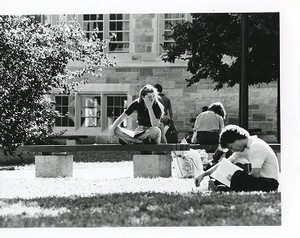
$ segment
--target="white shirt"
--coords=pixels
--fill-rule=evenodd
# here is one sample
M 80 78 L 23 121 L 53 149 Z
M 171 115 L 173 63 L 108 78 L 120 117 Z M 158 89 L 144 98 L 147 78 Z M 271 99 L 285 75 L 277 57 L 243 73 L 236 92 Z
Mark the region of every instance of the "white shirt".
M 259 168 L 261 169 L 260 173 L 260 177 L 271 178 L 278 180 L 279 168 L 278 161 L 275 153 L 271 147 L 264 141 L 260 139 L 256 136 L 250 136 L 248 139 L 247 148 L 242 152 L 234 152 L 233 155 L 228 158 L 230 161 L 235 163 L 240 161 L 241 160 L 246 158 L 251 164 L 252 168 Z

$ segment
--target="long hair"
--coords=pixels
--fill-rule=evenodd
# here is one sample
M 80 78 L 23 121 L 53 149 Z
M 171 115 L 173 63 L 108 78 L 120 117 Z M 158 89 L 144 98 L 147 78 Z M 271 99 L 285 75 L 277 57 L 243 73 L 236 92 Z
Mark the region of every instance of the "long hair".
M 224 107 L 222 103 L 220 102 L 215 102 L 211 104 L 208 108 L 208 110 L 212 111 L 221 116 L 223 119 L 224 120 L 226 116 L 226 112 Z
M 144 97 L 149 93 L 154 93 L 154 98 L 155 102 L 159 105 L 160 108 L 163 116 L 164 112 L 164 108 L 163 104 L 159 101 L 160 95 L 159 97 L 158 91 L 153 85 L 149 84 L 146 85 L 140 90 L 139 95 L 138 101 L 139 103 L 143 102 L 143 97 Z

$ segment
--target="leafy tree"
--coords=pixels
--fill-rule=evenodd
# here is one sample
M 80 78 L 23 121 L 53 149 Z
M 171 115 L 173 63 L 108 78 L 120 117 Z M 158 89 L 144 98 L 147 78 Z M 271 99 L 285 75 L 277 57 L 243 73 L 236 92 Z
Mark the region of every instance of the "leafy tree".
M 186 22 L 172 26 L 173 32 L 170 36 L 175 41 L 173 45 L 163 47 L 166 51 L 162 58 L 164 61 L 173 62 L 177 59 L 188 60 L 188 71 L 192 74 L 191 78 L 186 79 L 188 87 L 204 78 L 211 78 L 216 84 L 215 90 L 221 89 L 226 82 L 230 87 L 240 82 L 241 48 L 241 14 L 227 14 L 223 13 L 205 14 L 198 14 L 192 14 L 192 22 Z M 248 15 L 248 47 L 247 74 L 248 84 L 251 85 L 263 82 L 267 83 L 279 79 L 279 13 L 254 13 Z
M 58 112 L 53 109 L 49 97 L 51 91 L 56 90 L 61 93 L 72 93 L 76 91 L 76 86 L 80 83 L 85 83 L 85 81 L 79 82 L 74 78 L 81 77 L 86 73 L 91 73 L 97 75 L 101 74 L 101 68 L 115 65 L 113 60 L 108 58 L 104 49 L 108 46 L 109 39 L 101 41 L 94 36 L 90 41 L 86 39 L 79 25 L 76 21 L 66 22 L 53 26 L 40 24 L 34 18 L 14 16 L 0 16 L 0 113 L 1 117 L 0 122 L 0 147 L 6 153 L 13 153 L 19 145 L 31 143 L 39 143 L 53 133 L 53 128 L 55 117 L 59 116 Z M 79 71 L 70 71 L 66 65 L 71 61 L 79 61 L 83 63 Z

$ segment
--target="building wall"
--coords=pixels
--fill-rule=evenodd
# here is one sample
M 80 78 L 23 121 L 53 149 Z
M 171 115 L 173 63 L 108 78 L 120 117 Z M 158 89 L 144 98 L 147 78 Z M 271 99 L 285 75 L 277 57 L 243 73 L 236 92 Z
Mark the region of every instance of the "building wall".
M 190 73 L 186 71 L 186 63 L 179 61 L 174 64 L 166 63 L 161 60 L 162 49 L 159 45 L 162 41 L 163 22 L 162 21 L 163 15 L 159 14 L 132 14 L 130 20 L 130 53 L 109 54 L 117 57 L 117 66 L 113 68 L 109 68 L 103 69 L 103 73 L 101 79 L 90 75 L 86 76 L 92 84 L 130 85 L 128 95 L 132 96 L 132 100 L 137 97 L 141 87 L 148 83 L 153 84 L 159 83 L 163 86 L 164 92 L 171 100 L 173 107 L 175 125 L 179 132 L 179 137 L 185 136 L 191 128 L 189 121 L 192 117 L 196 117 L 200 113 L 203 106 L 208 106 L 212 103 L 218 101 L 224 104 L 227 114 L 225 124 L 239 124 L 239 85 L 230 88 L 225 86 L 224 88 L 217 91 L 214 90 L 214 85 L 210 79 L 204 79 L 200 82 L 187 88 L 185 79 L 190 77 Z M 257 85 L 249 87 L 249 129 L 260 128 L 259 136 L 269 142 L 277 142 L 277 82 Z M 96 142 L 106 142 L 107 129 L 97 133 Z M 133 128 L 137 125 L 134 116 L 130 124 Z M 77 65 L 69 65 L 70 68 L 77 68 Z M 79 133 L 83 134 L 84 130 Z

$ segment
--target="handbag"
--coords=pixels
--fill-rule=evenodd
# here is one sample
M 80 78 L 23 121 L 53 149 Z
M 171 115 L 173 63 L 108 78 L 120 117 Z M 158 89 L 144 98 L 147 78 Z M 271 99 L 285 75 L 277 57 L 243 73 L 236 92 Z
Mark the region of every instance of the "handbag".
M 178 132 L 174 125 L 174 122 L 172 121 L 171 120 L 170 125 L 167 131 L 166 132 L 165 136 L 166 136 L 167 143 L 178 143 Z

